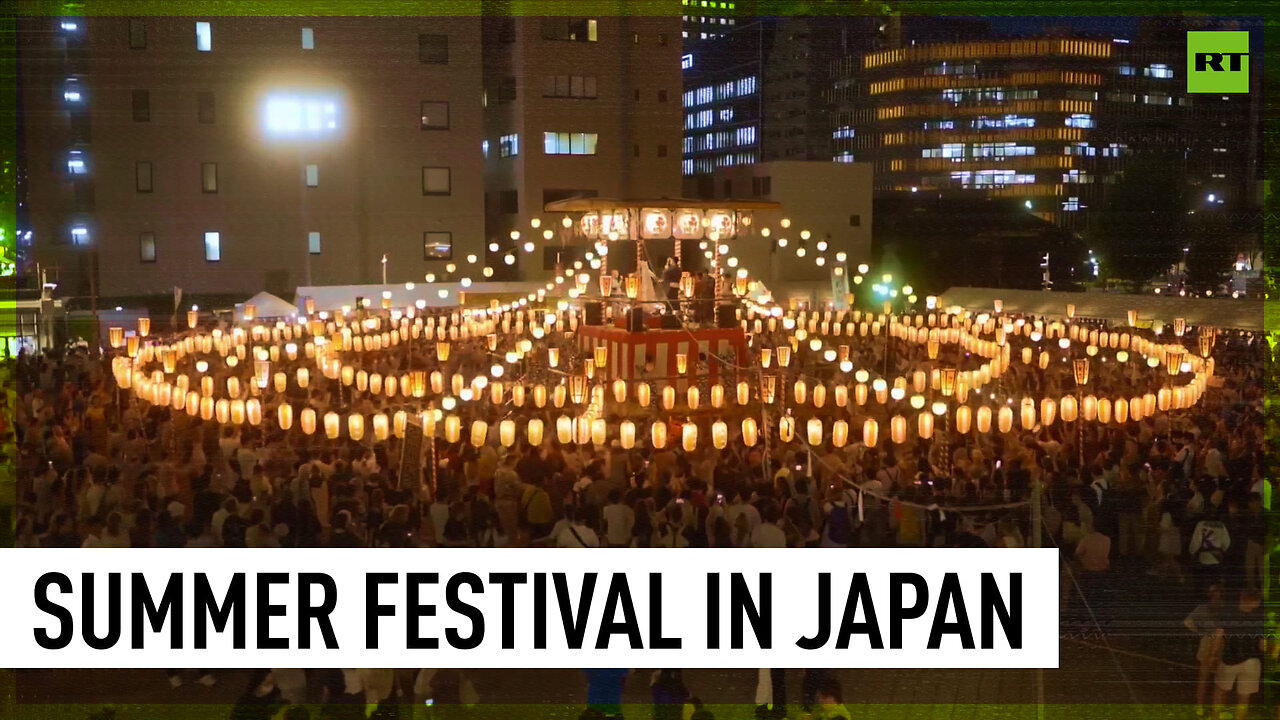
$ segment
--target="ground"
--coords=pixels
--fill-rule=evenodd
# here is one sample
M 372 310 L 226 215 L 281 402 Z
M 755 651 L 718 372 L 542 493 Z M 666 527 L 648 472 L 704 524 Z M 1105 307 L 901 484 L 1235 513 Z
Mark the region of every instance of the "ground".
M 854 669 L 837 670 L 853 720 L 906 718 L 937 719 L 1143 718 L 1153 720 L 1194 717 L 1192 705 L 1195 694 L 1195 640 L 1181 624 L 1195 603 L 1189 585 L 1147 575 L 1139 568 L 1118 571 L 1112 620 L 1103 631 L 1075 616 L 1064 617 L 1060 638 L 1060 665 L 1058 669 L 940 670 Z M 217 671 L 219 682 L 211 688 L 195 684 L 190 673 L 183 687 L 171 689 L 162 670 L 27 670 L 15 674 L 17 705 L 12 707 L 14 720 L 85 719 L 108 702 L 116 708 L 115 720 L 170 718 L 197 720 L 230 717 L 229 705 L 246 687 L 245 671 Z M 470 717 L 574 719 L 584 709 L 585 683 L 579 670 L 482 670 L 469 672 L 483 703 Z M 687 687 L 711 706 L 717 720 L 754 717 L 753 701 L 757 671 L 749 670 L 689 670 L 684 674 Z M 624 691 L 628 718 L 651 718 L 647 669 L 632 674 Z M 799 700 L 802 670 L 788 672 L 788 698 Z M 792 705 L 790 715 L 798 718 L 800 709 Z

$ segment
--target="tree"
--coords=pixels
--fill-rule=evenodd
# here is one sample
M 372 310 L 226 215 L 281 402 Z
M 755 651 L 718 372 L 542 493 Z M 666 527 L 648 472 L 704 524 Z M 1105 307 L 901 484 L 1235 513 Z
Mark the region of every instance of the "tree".
M 1190 237 L 1189 204 L 1181 154 L 1163 151 L 1134 155 L 1126 165 L 1123 174 L 1110 189 L 1099 210 L 1092 214 L 1084 236 L 1101 257 L 1104 269 L 1109 276 L 1125 281 L 1135 290 L 1176 262 Z

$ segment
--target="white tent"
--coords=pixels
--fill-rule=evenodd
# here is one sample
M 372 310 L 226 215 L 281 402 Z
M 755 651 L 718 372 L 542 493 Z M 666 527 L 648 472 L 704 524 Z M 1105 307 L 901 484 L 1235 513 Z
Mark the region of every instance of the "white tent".
M 262 291 L 245 301 L 235 305 L 235 320 L 244 321 L 244 306 L 252 303 L 256 309 L 256 318 L 266 318 L 287 317 L 297 314 L 298 310 L 294 305 L 266 291 Z

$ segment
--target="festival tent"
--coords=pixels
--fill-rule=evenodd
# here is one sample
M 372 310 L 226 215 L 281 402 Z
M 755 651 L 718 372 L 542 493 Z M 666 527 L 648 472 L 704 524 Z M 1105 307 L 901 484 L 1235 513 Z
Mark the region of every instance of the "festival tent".
M 266 318 L 287 317 L 297 314 L 297 308 L 292 304 L 266 291 L 262 291 L 245 301 L 235 305 L 235 321 L 244 321 L 244 306 L 252 303 L 256 309 L 256 318 Z
M 954 287 L 941 294 L 943 307 L 959 306 L 978 312 L 993 311 L 993 300 L 1000 299 L 1006 312 L 1060 317 L 1065 315 L 1067 304 L 1075 304 L 1075 316 L 1080 319 L 1105 320 L 1113 324 L 1126 325 L 1128 310 L 1138 310 L 1139 327 L 1149 327 L 1155 320 L 1167 325 L 1180 316 L 1191 326 L 1214 326 L 1226 329 L 1261 331 L 1264 324 L 1264 303 L 1261 299 L 1190 297 L 1150 293 L 1141 295 L 1112 292 L 1071 292 L 962 287 Z

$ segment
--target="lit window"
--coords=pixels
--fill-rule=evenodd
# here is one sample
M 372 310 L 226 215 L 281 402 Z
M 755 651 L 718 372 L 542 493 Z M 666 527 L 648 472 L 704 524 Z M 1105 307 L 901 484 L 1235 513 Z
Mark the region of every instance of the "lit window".
M 1172 97 L 1164 93 L 1153 93 L 1144 95 L 1144 101 L 1146 104 L 1157 105 L 1172 105 Z
M 77 150 L 69 151 L 67 162 L 68 173 L 75 175 L 82 175 L 87 174 L 88 170 L 82 151 Z
M 681 60 L 681 64 L 682 70 L 686 69 L 690 69 L 693 65 L 693 58 L 692 54 L 683 54 Z
M 314 164 L 307 164 L 305 170 L 305 182 L 307 187 L 318 187 L 318 165 Z
M 88 229 L 83 226 L 75 226 L 71 228 L 71 237 L 73 245 L 81 246 L 88 245 L 90 240 Z
M 66 82 L 64 88 L 64 100 L 70 103 L 80 103 L 83 99 L 78 80 L 70 77 Z
M 308 248 L 309 254 L 316 255 L 321 254 L 321 239 L 319 231 L 310 231 L 308 234 Z
M 1174 75 L 1173 70 L 1166 64 L 1155 63 L 1143 69 L 1145 76 L 1162 79 L 1171 79 Z
M 221 258 L 220 245 L 220 233 L 215 231 L 208 231 L 204 233 L 204 252 L 205 260 L 209 262 L 219 262 Z
M 196 34 L 196 46 L 198 51 L 205 52 L 210 52 L 212 48 L 212 37 L 211 24 L 208 22 L 196 22 L 195 26 Z
M 452 232 L 427 231 L 423 233 L 424 251 L 424 260 L 448 260 L 452 258 Z
M 422 195 L 449 195 L 451 191 L 451 178 L 450 167 L 422 167 Z
M 301 41 L 302 49 L 307 50 L 313 50 L 315 46 L 314 41 L 314 30 L 311 28 L 301 28 Z
M 597 133 L 544 132 L 544 153 L 550 155 L 595 155 L 598 137 Z
M 324 134 L 336 130 L 338 126 L 337 102 L 331 97 L 319 95 L 309 96 L 283 95 L 269 95 L 264 106 L 264 124 L 268 133 L 279 136 L 308 135 Z
M 1136 74 L 1136 69 L 1133 65 L 1121 64 L 1118 69 L 1119 74 L 1123 76 L 1131 76 Z
M 202 163 L 202 170 L 201 174 L 202 180 L 202 192 L 207 193 L 218 193 L 217 163 Z
M 1069 197 L 1066 201 L 1062 202 L 1062 211 L 1078 211 L 1080 208 L 1079 197 Z
M 73 21 L 60 21 L 60 28 L 65 31 L 72 32 L 78 30 L 78 24 Z
M 1065 121 L 1065 125 L 1069 127 L 1086 128 L 1094 128 L 1094 123 L 1090 114 L 1077 114 L 1070 115 Z
M 490 144 L 488 140 L 482 140 L 482 153 L 483 157 L 487 159 L 489 156 L 489 152 Z
M 499 154 L 501 158 L 512 157 L 519 155 L 519 141 L 518 134 L 508 134 L 500 136 L 500 143 Z
M 156 263 L 156 242 L 154 232 L 142 232 L 139 236 L 139 244 L 140 262 L 145 263 Z
M 450 128 L 449 107 L 448 102 L 428 101 L 422 101 L 420 108 L 420 129 L 425 130 L 446 130 Z

